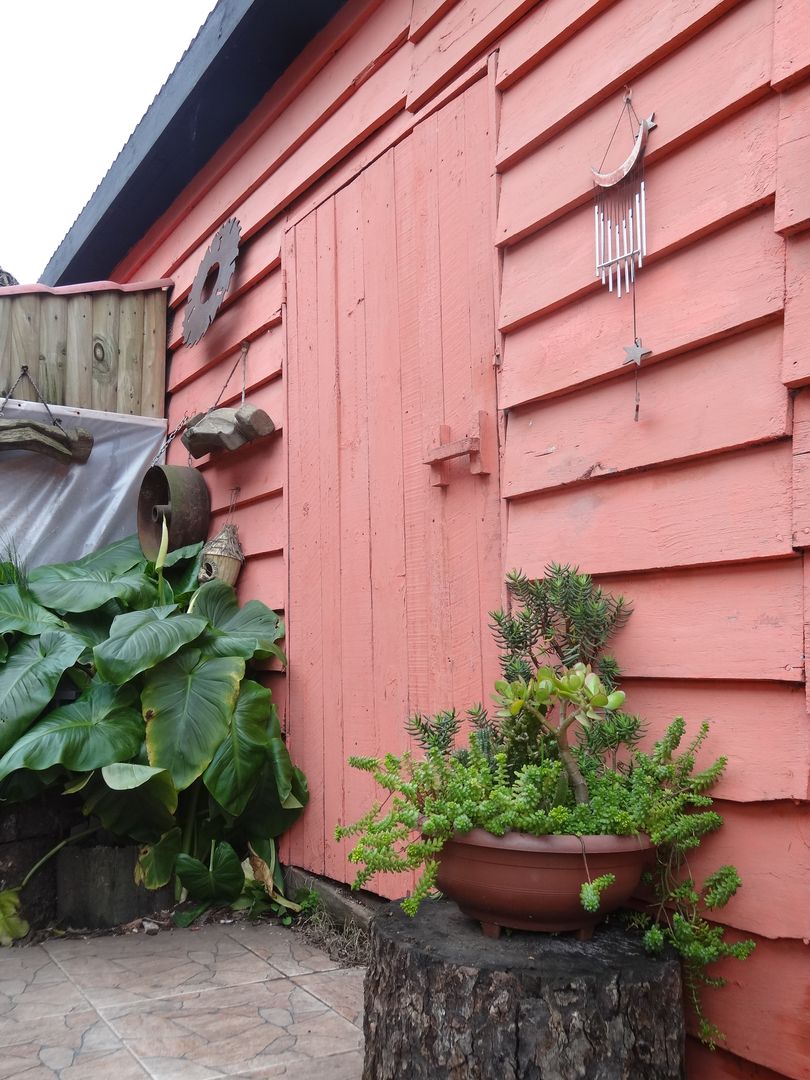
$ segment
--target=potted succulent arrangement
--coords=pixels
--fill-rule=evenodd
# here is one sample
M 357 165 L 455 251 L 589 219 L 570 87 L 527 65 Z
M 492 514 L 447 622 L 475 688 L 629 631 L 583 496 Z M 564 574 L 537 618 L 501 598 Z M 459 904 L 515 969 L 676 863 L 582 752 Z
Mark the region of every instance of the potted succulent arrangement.
M 186 911 L 186 922 L 211 905 L 220 903 L 283 915 L 296 906 L 285 898 L 274 842 L 301 812 L 308 799 L 306 779 L 290 760 L 270 691 L 250 676 L 251 663 L 273 657 L 286 662 L 279 645 L 285 629 L 278 615 L 256 599 L 239 606 L 233 586 L 214 580 L 198 585 L 202 543 L 169 552 L 167 530 L 155 562 L 145 559 L 134 536 L 71 563 L 39 567 L 27 573 L 12 561 L 0 562 L 0 803 L 24 802 L 46 791 L 61 792 L 78 802 L 88 827 L 59 844 L 97 842 L 99 835 L 130 846 L 135 882 L 154 890 L 171 882 L 195 904 Z M 0 945 L 25 935 L 28 928 L 20 913 L 22 883 L 0 892 Z
M 753 942 L 727 943 L 723 928 L 706 920 L 704 912 L 724 906 L 741 884 L 734 866 L 721 866 L 699 886 L 688 871 L 687 854 L 722 823 L 707 792 L 724 771 L 725 758 L 698 771 L 695 758 L 709 731 L 705 722 L 684 748 L 685 722 L 677 717 L 650 751 L 639 748 L 645 730 L 641 718 L 625 711 L 617 664 L 603 649 L 632 612 L 623 598 L 610 596 L 577 569 L 554 564 L 539 581 L 514 571 L 506 578 L 513 610 L 492 613 L 492 628 L 501 650 L 503 676 L 494 686 L 494 713 L 477 704 L 463 718 L 454 710 L 409 719 L 408 730 L 423 752 L 350 759 L 352 765 L 370 774 L 389 795 L 354 824 L 337 826 L 336 837 L 357 839 L 349 859 L 361 866 L 354 887 L 363 887 L 377 871 L 417 873 L 416 884 L 401 906 L 412 915 L 438 888 L 493 937 L 504 927 L 545 931 L 574 930 L 587 939 L 596 923 L 629 901 L 643 881 L 648 900 L 631 917 L 653 952 L 671 944 L 681 954 L 687 993 L 697 1013 L 701 1038 L 712 1046 L 721 1033 L 705 1018 L 700 1001 L 700 988 L 723 982 L 708 975 L 706 966 L 725 956 L 746 957 Z M 465 728 L 467 745 L 457 745 Z

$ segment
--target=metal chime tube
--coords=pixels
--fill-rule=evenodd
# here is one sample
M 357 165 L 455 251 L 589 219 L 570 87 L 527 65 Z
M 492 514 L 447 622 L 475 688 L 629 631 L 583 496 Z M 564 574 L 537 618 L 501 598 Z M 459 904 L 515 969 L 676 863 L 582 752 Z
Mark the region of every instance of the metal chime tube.
M 646 257 L 647 252 L 646 237 L 646 198 L 645 183 L 642 179 L 640 187 L 641 211 L 641 253 Z
M 613 292 L 613 276 L 612 253 L 612 224 L 610 216 L 608 214 L 607 223 L 607 251 L 608 273 L 608 282 L 609 292 Z
M 641 222 L 640 199 L 640 193 L 635 193 L 635 208 L 636 230 L 636 245 L 638 252 L 638 267 L 642 269 L 643 261 L 643 251 L 641 235 Z
M 616 265 L 617 297 L 621 299 L 622 293 L 621 265 L 618 261 Z M 620 255 L 619 226 L 618 221 L 614 224 L 615 232 L 615 247 L 617 261 Z
M 599 207 L 594 205 L 593 212 L 593 229 L 594 249 L 596 260 L 596 276 L 599 277 L 599 262 L 602 262 L 602 249 L 600 249 L 599 228 Z
M 626 218 L 623 218 L 622 225 L 624 256 L 625 292 L 629 292 L 630 287 L 629 264 L 628 234 L 627 229 L 627 222 Z
M 634 223 L 633 200 L 631 195 L 629 207 L 629 224 L 628 226 L 631 249 L 632 249 L 630 261 L 630 274 L 631 282 L 635 281 L 636 250 L 634 246 L 635 228 Z

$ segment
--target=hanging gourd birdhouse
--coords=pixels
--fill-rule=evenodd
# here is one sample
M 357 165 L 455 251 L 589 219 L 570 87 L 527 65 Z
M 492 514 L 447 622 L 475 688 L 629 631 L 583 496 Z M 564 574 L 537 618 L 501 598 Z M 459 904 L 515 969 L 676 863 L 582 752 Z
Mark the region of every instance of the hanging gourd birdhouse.
M 202 583 L 212 580 L 218 580 L 235 586 L 245 560 L 238 536 L 237 525 L 227 522 L 218 534 L 203 546 L 201 566 L 197 579 Z

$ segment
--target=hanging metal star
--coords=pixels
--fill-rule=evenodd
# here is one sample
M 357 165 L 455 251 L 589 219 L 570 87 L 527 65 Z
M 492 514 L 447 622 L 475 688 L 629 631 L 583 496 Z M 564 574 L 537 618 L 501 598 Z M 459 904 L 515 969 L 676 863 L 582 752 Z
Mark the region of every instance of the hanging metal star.
M 626 358 L 623 362 L 623 366 L 633 363 L 638 367 L 640 367 L 643 359 L 652 354 L 652 350 L 648 348 L 644 348 L 640 338 L 636 338 L 631 346 L 623 347 L 626 354 Z

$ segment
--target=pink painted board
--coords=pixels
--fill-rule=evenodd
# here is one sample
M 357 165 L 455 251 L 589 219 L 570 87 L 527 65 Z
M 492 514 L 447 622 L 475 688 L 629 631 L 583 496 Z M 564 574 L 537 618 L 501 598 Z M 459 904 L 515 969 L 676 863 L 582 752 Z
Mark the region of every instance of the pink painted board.
M 686 1060 L 687 1074 L 691 1080 L 784 1080 L 785 1074 L 752 1063 L 722 1049 L 708 1050 L 695 1036 L 689 1036 L 686 1043 Z
M 510 411 L 503 463 L 503 495 L 512 497 L 602 476 L 704 455 L 790 435 L 790 399 L 781 382 L 782 328 L 778 323 L 771 323 L 641 370 L 639 377 L 640 411 L 637 423 L 634 419 L 635 378 L 629 368 L 612 380 Z
M 467 264 L 470 322 L 470 355 L 473 401 L 481 404 L 481 437 L 488 443 L 483 456 L 490 472 L 468 477 L 467 482 L 472 489 L 478 554 L 478 608 L 481 630 L 481 697 L 485 700 L 494 681 L 501 674 L 497 651 L 488 629 L 489 613 L 500 606 L 503 571 L 500 483 L 501 478 L 497 413 L 496 352 L 500 346 L 500 336 L 496 330 L 496 278 L 498 257 L 493 248 L 498 179 L 492 172 L 491 163 L 496 141 L 497 93 L 492 76 L 474 85 L 465 94 L 464 154 L 467 215 L 470 225 L 467 235 Z
M 452 702 L 452 651 L 450 643 L 450 613 L 448 552 L 445 539 L 444 490 L 433 485 L 424 458 L 429 449 L 437 443 L 440 426 L 445 423 L 442 340 L 442 295 L 439 217 L 439 120 L 436 114 L 417 127 L 412 135 L 412 157 L 403 161 L 400 181 L 414 192 L 414 244 L 411 264 L 400 263 L 400 278 L 416 275 L 416 290 L 410 293 L 414 307 L 411 317 L 416 319 L 415 353 L 403 353 L 403 363 L 414 367 L 420 388 L 407 468 L 414 487 L 408 487 L 406 507 L 407 555 L 409 567 L 417 560 L 413 578 L 409 569 L 409 652 L 412 675 L 412 708 L 429 711 L 449 707 Z M 427 577 L 421 577 L 420 566 L 423 558 Z
M 654 678 L 735 679 L 800 682 L 804 679 L 802 569 L 800 557 L 746 564 L 607 577 L 600 582 L 612 592 L 625 595 L 633 603 L 634 614 L 615 640 L 615 655 L 627 676 Z M 565 552 L 545 549 L 539 536 L 535 560 L 522 568 L 534 576 L 542 572 L 544 562 L 567 557 Z
M 192 347 L 181 346 L 173 352 L 170 363 L 168 388 L 173 392 L 232 354 L 238 354 L 241 343 L 245 340 L 251 341 L 269 328 L 281 322 L 282 278 L 280 268 L 262 280 L 232 306 L 217 317 L 201 340 Z
M 645 363 L 693 348 L 779 315 L 784 303 L 784 240 L 773 232 L 772 211 L 768 208 L 644 270 L 645 278 L 639 283 L 640 301 L 643 305 L 639 328 L 644 344 L 654 351 Z M 579 303 L 555 311 L 529 326 L 507 334 L 500 383 L 500 404 L 503 408 L 549 395 L 620 373 L 625 358 L 624 347 L 632 343 L 631 311 L 605 289 Z M 530 289 L 505 297 L 506 322 L 533 306 Z M 674 298 L 689 296 L 688 320 Z M 582 333 L 583 325 L 589 326 L 587 336 Z
M 711 724 L 709 737 L 698 757 L 698 768 L 705 767 L 721 755 L 728 758 L 727 770 L 711 794 L 728 801 L 748 802 L 810 798 L 810 730 L 803 686 L 771 682 L 729 682 L 622 678 L 621 685 L 627 696 L 625 710 L 642 715 L 648 728 L 641 745 L 648 749 L 676 716 L 684 716 L 690 737 L 705 719 Z
M 260 599 L 274 610 L 284 610 L 287 597 L 287 576 L 285 558 L 281 553 L 276 552 L 266 555 L 258 555 L 247 559 L 237 584 L 237 591 L 241 604 L 251 599 Z
M 718 800 L 714 806 L 723 819 L 723 827 L 706 837 L 697 850 L 690 855 L 689 862 L 696 879 L 700 881 L 719 865 L 734 864 L 737 868 L 744 885 L 722 910 L 706 916 L 743 931 L 771 938 L 810 938 L 810 907 L 806 902 L 808 878 L 810 874 L 810 803 L 795 804 L 790 802 L 763 804 L 724 803 Z
M 397 326 L 399 312 L 396 248 L 396 217 L 393 152 L 389 152 L 362 174 L 360 181 L 363 213 L 364 306 L 366 337 L 366 369 L 370 553 L 372 619 L 373 690 L 379 754 L 405 739 L 399 733 L 406 718 L 408 705 L 407 638 L 405 580 L 406 575 L 403 506 L 403 463 L 399 340 L 391 330 Z
M 774 89 L 782 90 L 810 74 L 810 22 L 807 10 L 801 0 L 775 0 L 774 11 L 772 84 Z
M 504 94 L 498 161 L 502 167 L 518 155 L 548 139 L 593 107 L 614 94 L 616 115 L 621 105 L 621 92 L 626 84 L 694 37 L 733 5 L 729 0 L 673 0 L 664 7 L 655 0 L 623 0 L 609 8 Z M 605 146 L 612 130 L 612 124 L 605 136 Z M 545 92 L 548 86 L 554 86 L 554 93 Z
M 245 506 L 237 506 L 233 512 L 226 508 L 213 513 L 210 520 L 209 537 L 215 536 L 227 521 L 236 525 L 241 545 L 246 556 L 269 554 L 283 551 L 286 546 L 287 533 L 286 516 L 282 494 L 271 494 L 263 499 Z
M 792 550 L 791 480 L 793 459 L 789 440 L 721 455 L 709 459 L 664 466 L 634 475 L 595 478 L 577 485 L 519 499 L 510 504 L 506 559 L 508 566 L 525 566 L 531 561 L 538 546 L 598 574 L 791 556 Z
M 193 413 L 210 407 L 222 392 L 221 405 L 230 405 L 239 400 L 241 396 L 243 375 L 240 349 L 225 356 L 216 364 L 203 370 L 196 378 L 176 390 L 170 390 L 170 402 L 173 414 Z M 279 322 L 251 341 L 245 361 L 245 384 L 248 395 L 276 380 L 281 373 L 285 346 L 283 325 Z
M 403 489 L 403 519 L 406 566 L 405 586 L 408 675 L 408 714 L 427 709 L 428 694 L 429 648 L 428 542 L 430 538 L 424 508 L 430 492 L 423 463 L 423 438 L 422 434 L 420 326 L 424 320 L 438 319 L 438 294 L 435 285 L 435 273 L 429 273 L 419 253 L 425 239 L 420 211 L 428 192 L 428 184 L 435 173 L 429 171 L 423 154 L 416 152 L 420 139 L 431 125 L 426 123 L 394 149 L 398 307 L 402 428 Z
M 472 419 L 483 406 L 472 384 L 469 281 L 473 276 L 469 268 L 468 245 L 467 163 L 464 154 L 466 98 L 454 101 L 438 114 L 438 189 L 441 308 L 441 338 L 444 408 L 444 424 L 448 425 L 451 441 L 471 433 Z M 450 462 L 447 471 L 449 483 L 444 490 L 444 540 L 447 550 L 450 628 L 449 645 L 452 658 L 452 702 L 462 708 L 481 698 L 481 645 L 483 630 L 478 593 L 479 552 L 477 530 L 469 518 L 470 503 L 477 498 L 481 478 L 471 476 L 469 460 L 462 458 Z M 438 431 L 433 436 L 433 446 L 439 444 Z
M 766 98 L 647 170 L 645 180 L 647 199 L 647 258 L 639 276 L 638 287 L 641 291 L 647 268 L 674 250 L 690 245 L 773 198 L 776 180 L 776 143 L 777 101 Z M 589 202 L 507 250 L 504 256 L 504 291 L 506 295 L 531 293 L 531 310 L 538 312 L 563 305 L 582 296 L 605 289 L 594 273 L 593 207 Z M 633 146 L 628 130 L 622 148 Z M 727 165 L 731 156 L 735 162 L 733 171 Z
M 784 333 L 783 380 L 787 386 L 796 387 L 810 382 L 810 350 L 806 347 L 810 333 L 810 232 L 787 239 L 784 278 Z
M 289 518 L 289 546 L 288 655 L 290 752 L 308 778 L 311 794 L 307 810 L 294 827 L 290 841 L 296 864 L 323 874 L 326 827 L 324 812 L 325 765 L 324 758 L 324 708 L 321 666 L 323 662 L 321 589 L 322 567 L 320 505 L 318 468 L 320 456 L 319 429 L 317 291 L 317 228 L 315 215 L 309 216 L 290 236 L 284 259 L 289 281 L 287 315 L 288 339 L 288 363 L 284 381 L 287 391 L 288 429 L 296 434 L 287 444 L 288 478 L 286 489 Z
M 536 6 L 514 27 L 507 32 L 499 43 L 497 86 L 502 90 L 516 82 L 591 21 L 617 0 L 546 0 Z
M 216 510 L 226 509 L 229 504 L 233 490 L 239 488 L 237 499 L 240 504 L 247 504 L 271 494 L 279 494 L 283 490 L 285 478 L 283 459 L 282 436 L 270 436 L 269 439 L 258 440 L 237 451 L 218 457 L 210 457 L 199 466 L 210 492 L 212 508 Z M 185 452 L 181 445 L 181 450 L 169 454 L 169 463 L 186 464 Z
M 786 235 L 810 228 L 810 194 L 808 190 L 807 175 L 810 170 L 810 81 L 806 81 L 779 95 L 779 111 L 775 225 L 776 230 Z
M 648 166 L 680 144 L 693 140 L 701 130 L 716 125 L 751 102 L 767 94 L 770 73 L 772 6 L 770 0 L 747 0 L 686 45 L 633 79 L 633 104 L 640 116 L 655 112 L 657 125 L 644 156 Z M 576 205 L 592 200 L 591 167 L 599 164 L 616 123 L 622 101 L 613 94 L 531 153 L 522 146 L 497 164 L 504 174 L 497 235 L 499 242 L 512 242 Z M 523 128 L 517 128 L 516 136 L 526 133 Z
M 708 992 L 709 1017 L 727 1034 L 726 1048 L 736 1055 L 795 1080 L 808 1080 L 810 1076 L 810 1023 L 808 1019 L 808 1002 L 810 998 L 810 947 L 801 940 L 773 940 L 748 934 L 732 934 L 732 940 L 753 936 L 757 948 L 743 963 L 732 958 L 716 965 L 715 971 L 729 980 L 724 988 Z M 715 1072 L 703 1071 L 696 1074 L 698 1080 L 720 1080 Z M 772 1080 L 753 1071 L 740 1075 L 760 1080 Z
M 412 0 L 412 11 L 409 36 L 409 40 L 416 42 L 422 39 L 427 33 L 455 4 L 458 0 Z
M 320 532 L 320 595 L 316 590 L 308 602 L 320 608 L 320 668 L 322 715 L 324 838 L 324 871 L 330 877 L 344 877 L 344 862 L 333 833 L 343 809 L 343 781 L 336 763 L 344 761 L 342 718 L 341 592 L 340 579 L 340 497 L 337 447 L 340 439 L 339 416 L 340 387 L 336 321 L 337 286 L 336 261 L 337 238 L 334 200 L 329 200 L 315 212 L 317 250 L 314 283 L 317 292 L 316 323 L 316 351 L 310 358 L 315 370 L 313 392 L 317 397 L 318 484 L 311 486 L 312 507 Z
M 346 760 L 350 755 L 375 756 L 378 749 L 377 720 L 374 706 L 373 627 L 372 583 L 370 573 L 370 540 L 366 329 L 365 324 L 364 215 L 360 184 L 352 183 L 335 196 L 336 232 L 342 239 L 336 250 L 336 315 L 340 389 L 338 423 L 340 441 L 337 449 L 340 498 L 340 566 L 341 716 L 334 719 L 342 727 L 343 759 L 329 763 L 342 787 L 342 824 L 358 819 L 376 798 L 375 786 L 367 775 L 351 769 Z M 344 880 L 352 881 L 356 871 L 346 862 L 351 843 L 344 840 L 338 848 L 344 861 Z
M 410 110 L 418 109 L 449 81 L 475 56 L 483 51 L 534 6 L 537 0 L 459 0 L 448 8 L 441 19 L 414 46 L 407 104 Z

